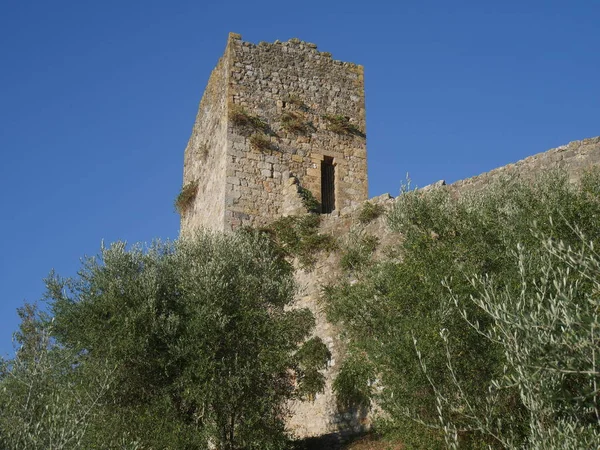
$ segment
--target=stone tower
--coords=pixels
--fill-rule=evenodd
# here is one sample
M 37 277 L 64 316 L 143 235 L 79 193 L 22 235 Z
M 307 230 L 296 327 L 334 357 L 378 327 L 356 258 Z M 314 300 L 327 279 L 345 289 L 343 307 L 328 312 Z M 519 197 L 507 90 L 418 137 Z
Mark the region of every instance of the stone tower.
M 230 33 L 225 51 L 211 75 L 203 96 L 184 158 L 184 193 L 181 228 L 182 233 L 201 227 L 219 230 L 229 230 L 244 225 L 261 226 L 281 216 L 303 212 L 311 196 L 319 202 L 317 209 L 322 213 L 338 212 L 366 200 L 368 195 L 366 157 L 364 84 L 363 66 L 334 60 L 329 53 L 318 51 L 316 45 L 295 39 L 285 42 L 251 44 L 242 40 L 239 34 Z

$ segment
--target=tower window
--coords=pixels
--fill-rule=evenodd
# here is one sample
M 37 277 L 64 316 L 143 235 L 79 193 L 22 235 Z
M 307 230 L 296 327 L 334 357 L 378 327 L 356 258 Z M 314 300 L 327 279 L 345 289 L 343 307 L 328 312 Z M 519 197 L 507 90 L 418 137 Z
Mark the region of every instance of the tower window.
M 328 214 L 332 212 L 335 208 L 335 167 L 333 163 L 333 158 L 329 157 L 325 157 L 321 164 L 321 195 L 322 213 Z

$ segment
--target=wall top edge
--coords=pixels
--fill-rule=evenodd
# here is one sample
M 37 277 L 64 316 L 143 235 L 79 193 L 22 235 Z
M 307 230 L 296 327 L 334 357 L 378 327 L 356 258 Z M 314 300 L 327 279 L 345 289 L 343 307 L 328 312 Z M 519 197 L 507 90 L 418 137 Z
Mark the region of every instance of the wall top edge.
M 245 41 L 243 41 L 241 34 L 230 32 L 228 38 L 228 45 L 234 42 L 238 42 L 243 46 L 254 48 L 271 48 L 279 46 L 295 48 L 309 52 L 314 52 L 326 57 L 331 58 L 332 62 L 336 64 L 345 66 L 359 71 L 364 72 L 364 66 L 362 65 L 333 59 L 331 53 L 327 52 L 322 52 L 317 50 L 317 45 L 313 43 L 304 41 L 297 38 L 292 38 L 287 41 L 276 40 L 272 43 L 262 41 L 257 44 Z

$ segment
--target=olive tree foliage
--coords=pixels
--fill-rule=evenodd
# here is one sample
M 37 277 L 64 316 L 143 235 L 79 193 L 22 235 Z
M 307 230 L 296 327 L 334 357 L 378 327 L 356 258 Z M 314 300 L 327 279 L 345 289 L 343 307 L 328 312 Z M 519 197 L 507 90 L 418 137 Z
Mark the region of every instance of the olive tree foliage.
M 113 368 L 106 364 L 99 364 L 92 374 L 85 374 L 76 364 L 77 358 L 73 352 L 58 346 L 52 339 L 52 322 L 44 321 L 35 306 L 28 304 L 18 310 L 22 321 L 19 332 L 15 336 L 15 358 L 0 361 L 0 449 L 60 449 L 81 448 L 92 423 L 99 418 L 101 402 L 111 386 Z M 138 449 L 136 441 L 123 439 L 120 443 L 120 449 Z
M 65 279 L 53 275 L 47 279 L 47 297 L 52 315 L 52 336 L 61 347 L 77 356 L 77 370 L 95 375 L 100 364 L 110 367 L 107 388 L 97 403 L 100 412 L 92 418 L 82 442 L 82 448 L 123 448 L 118 443 L 125 439 L 136 440 L 140 448 L 280 449 L 288 444 L 284 431 L 285 405 L 290 398 L 310 395 L 324 386 L 320 371 L 330 357 L 322 341 L 311 339 L 307 350 L 301 344 L 309 337 L 315 320 L 309 310 L 288 308 L 295 292 L 292 268 L 266 238 L 254 233 L 224 234 L 202 232 L 176 242 L 154 243 L 148 247 L 137 245 L 129 249 L 123 242 L 104 247 L 97 257 L 85 259 L 76 277 Z
M 595 361 L 595 331 L 597 289 L 590 279 L 594 265 L 590 250 L 600 244 L 600 175 L 596 172 L 588 174 L 577 187 L 569 183 L 563 173 L 548 173 L 531 183 L 518 180 L 501 180 L 482 191 L 458 196 L 444 187 L 426 192 L 405 189 L 388 215 L 389 227 L 403 236 L 396 242 L 400 254 L 366 268 L 355 283 L 341 283 L 324 289 L 328 317 L 344 328 L 349 355 L 333 385 L 341 404 L 376 404 L 383 418 L 379 426 L 398 433 L 408 448 L 440 448 L 459 445 L 467 448 L 542 447 L 535 442 L 561 442 L 559 448 L 570 439 L 581 439 L 572 448 L 595 441 L 595 366 L 570 360 L 578 369 L 571 368 L 565 358 L 575 358 L 574 349 L 585 350 Z M 587 268 L 566 263 L 584 248 L 588 249 Z M 553 363 L 554 369 L 583 371 L 571 374 L 544 369 Z M 562 321 L 547 322 L 558 316 Z M 570 291 L 572 302 L 565 300 Z
M 447 347 L 447 364 L 455 389 L 452 397 L 438 391 L 433 379 L 428 377 L 436 394 L 439 424 L 445 435 L 447 445 L 451 448 L 459 448 L 459 430 L 453 417 L 460 414 L 464 429 L 479 431 L 490 436 L 505 448 L 515 449 L 524 447 L 534 449 L 576 449 L 600 447 L 600 369 L 598 360 L 600 349 L 600 256 L 584 235 L 580 233 L 581 243 L 575 247 L 567 246 L 561 241 L 540 238 L 541 255 L 535 252 L 533 258 L 524 246 L 518 246 L 514 256 L 520 277 L 520 288 L 514 292 L 499 285 L 493 277 L 479 276 L 469 280 L 477 293 L 468 299 L 456 297 L 450 288 L 450 295 L 465 321 L 484 338 L 501 348 L 505 363 L 503 374 L 489 383 L 487 395 L 482 399 L 472 399 L 462 391 L 462 381 L 454 371 L 452 351 Z M 522 440 L 512 421 L 496 411 L 495 406 L 502 390 L 516 390 L 528 417 L 526 438 Z M 485 328 L 471 319 L 463 307 L 465 301 L 473 303 L 491 319 L 491 324 Z M 427 374 L 426 357 L 419 354 L 421 369 Z M 447 330 L 442 330 L 440 334 L 443 341 L 448 344 Z

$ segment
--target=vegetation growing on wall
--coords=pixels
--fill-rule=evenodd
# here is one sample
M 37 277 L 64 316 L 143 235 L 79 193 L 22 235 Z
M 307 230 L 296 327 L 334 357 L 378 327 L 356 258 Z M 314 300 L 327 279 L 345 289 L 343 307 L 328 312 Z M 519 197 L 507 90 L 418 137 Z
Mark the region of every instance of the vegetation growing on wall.
M 198 148 L 198 154 L 199 156 L 202 161 L 206 161 L 207 158 L 210 152 L 209 151 L 209 147 L 207 143 L 202 143 Z
M 358 221 L 363 224 L 367 224 L 379 217 L 385 212 L 384 206 L 380 204 L 368 201 L 363 203 L 358 216 Z
M 340 134 L 346 134 L 355 135 L 359 136 L 364 137 L 365 135 L 356 125 L 352 123 L 348 117 L 340 115 L 323 115 L 322 117 L 327 123 L 327 130 Z
M 306 110 L 307 106 L 298 94 L 292 93 L 284 97 L 283 101 L 298 108 L 302 110 Z
M 297 353 L 298 363 L 296 371 L 300 382 L 300 387 L 298 391 L 299 398 L 310 400 L 314 400 L 316 394 L 324 392 L 325 384 L 325 380 L 320 371 L 326 369 L 328 363 L 331 358 L 331 354 L 327 347 L 320 338 L 315 338 L 308 339 Z
M 263 230 L 271 235 L 272 237 L 285 254 L 292 257 L 297 257 L 300 264 L 303 268 L 310 269 L 316 261 L 316 258 L 319 252 L 336 250 L 337 246 L 335 240 L 331 235 L 319 233 L 319 228 L 321 217 L 316 214 L 308 214 L 300 216 L 290 216 L 284 217 L 275 221 Z
M 298 134 L 306 134 L 309 130 L 309 125 L 299 113 L 293 112 L 286 112 L 280 116 L 280 120 L 282 128 L 288 132 Z
M 447 190 L 405 192 L 397 200 L 388 220 L 392 230 L 402 232 L 402 260 L 385 260 L 367 269 L 356 284 L 342 283 L 325 289 L 328 317 L 343 328 L 348 337 L 348 356 L 334 385 L 341 404 L 377 402 L 387 418 L 381 429 L 395 430 L 408 448 L 548 448 L 596 448 L 600 442 L 600 405 L 597 392 L 600 374 L 597 367 L 599 270 L 600 256 L 595 252 L 600 242 L 600 174 L 587 175 L 578 189 L 568 183 L 565 174 L 547 174 L 532 185 L 515 181 L 497 183 L 483 192 L 453 198 Z
M 246 133 L 249 134 L 253 132 L 257 132 L 268 133 L 270 129 L 268 124 L 259 117 L 255 115 L 250 114 L 246 109 L 239 105 L 231 105 L 229 109 L 228 116 L 233 125 L 239 128 Z
M 310 190 L 300 186 L 298 192 L 304 205 L 308 212 L 315 214 L 321 213 L 321 204 L 314 196 Z
M 174 204 L 175 208 L 179 214 L 183 215 L 191 205 L 197 194 L 199 185 L 197 179 L 184 185 L 175 200 Z
M 268 136 L 262 133 L 256 133 L 251 135 L 249 139 L 250 145 L 253 150 L 261 152 L 265 152 L 276 149 Z
M 373 253 L 379 244 L 379 239 L 377 236 L 366 234 L 357 230 L 351 230 L 346 239 L 346 243 L 341 250 L 340 265 L 344 270 L 355 274 L 365 269 L 372 260 Z

